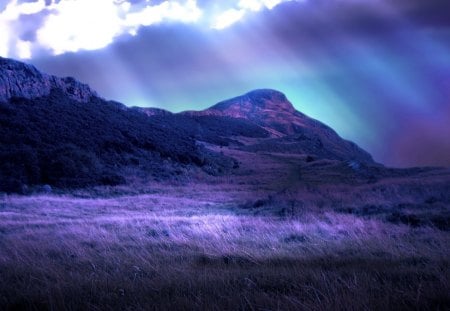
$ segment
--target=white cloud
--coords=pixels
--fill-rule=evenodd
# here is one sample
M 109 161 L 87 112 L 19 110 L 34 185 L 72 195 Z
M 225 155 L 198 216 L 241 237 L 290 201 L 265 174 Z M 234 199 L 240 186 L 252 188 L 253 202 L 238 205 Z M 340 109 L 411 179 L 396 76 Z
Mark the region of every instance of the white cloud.
M 19 58 L 24 59 L 29 59 L 32 57 L 31 46 L 31 42 L 23 41 L 21 40 L 17 42 L 16 47 L 17 53 Z
M 238 9 L 234 8 L 226 10 L 218 15 L 213 17 L 212 28 L 220 30 L 228 27 L 243 19 L 248 12 L 258 12 L 264 8 L 268 9 L 272 9 L 276 6 L 283 2 L 296 1 L 305 1 L 303 0 L 239 0 L 237 4 Z
M 0 37 L 0 56 L 8 56 L 9 54 L 9 34 L 8 30 L 7 25 L 8 24 L 1 20 L 0 21 L 0 29 L 3 29 L 2 34 Z
M 143 26 L 147 26 L 165 21 L 175 21 L 185 23 L 192 23 L 198 21 L 202 14 L 202 11 L 197 6 L 196 1 L 192 0 L 188 0 L 182 4 L 175 1 L 166 1 L 154 6 L 148 6 L 139 11 L 128 13 L 123 21 L 123 25 L 134 29 Z
M 262 1 L 265 6 L 269 9 L 271 9 L 275 7 L 277 5 L 283 2 L 286 2 L 282 0 L 264 0 Z
M 81 49 L 90 50 L 100 49 L 110 44 L 116 36 L 121 33 L 121 20 L 118 14 L 121 7 L 108 0 L 66 0 L 59 3 L 51 5 L 48 9 L 55 10 L 55 13 L 48 16 L 44 25 L 37 33 L 37 41 L 44 47 L 49 49 L 55 54 L 60 54 L 66 52 L 75 52 Z
M 45 1 L 19 4 L 17 0 L 13 0 L 8 4 L 4 10 L 0 12 L 0 27 L 1 31 L 0 40 L 0 56 L 9 56 L 14 50 L 16 55 L 21 58 L 30 58 L 31 48 L 29 44 L 25 43 L 18 38 L 15 38 L 15 30 L 13 27 L 13 23 L 23 14 L 35 14 L 41 11 L 45 8 Z
M 263 4 L 262 4 L 260 0 L 240 0 L 238 4 L 239 7 L 243 9 L 254 11 L 258 11 L 261 10 Z
M 103 48 L 114 42 L 116 37 L 126 34 L 133 36 L 137 34 L 139 28 L 165 22 L 194 23 L 208 28 L 223 29 L 232 25 L 243 18 L 247 13 L 260 11 L 264 8 L 271 9 L 279 3 L 293 0 L 239 0 L 223 2 L 217 5 L 218 9 L 214 13 L 208 12 L 208 7 L 200 8 L 195 0 L 166 0 L 156 4 L 149 0 L 135 4 L 127 0 L 70 0 L 52 1 L 48 4 L 43 0 L 32 2 L 21 3 L 17 0 L 10 0 L 9 4 L 0 13 L 0 28 L 2 32 L 0 38 L 0 56 L 8 57 L 31 58 L 33 50 L 47 50 L 54 55 L 82 50 L 94 50 Z M 31 31 L 36 35 L 31 37 L 33 41 L 26 41 L 22 35 L 25 31 L 18 21 L 22 15 L 39 14 L 40 22 Z
M 241 9 L 242 10 L 230 9 L 226 11 L 217 16 L 214 23 L 212 27 L 219 30 L 222 29 L 226 28 L 235 23 L 243 18 L 245 14 L 245 10 Z

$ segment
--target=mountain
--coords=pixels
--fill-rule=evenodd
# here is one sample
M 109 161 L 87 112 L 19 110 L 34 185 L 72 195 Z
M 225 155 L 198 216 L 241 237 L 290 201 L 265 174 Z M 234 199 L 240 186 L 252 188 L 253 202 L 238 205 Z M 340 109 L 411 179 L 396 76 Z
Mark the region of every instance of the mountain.
M 268 139 L 258 141 L 242 149 L 249 151 L 280 152 L 309 154 L 316 157 L 343 160 L 354 160 L 366 163 L 374 163 L 371 155 L 360 148 L 355 144 L 340 137 L 334 130 L 320 122 L 307 116 L 296 110 L 283 93 L 275 90 L 265 89 L 260 89 L 219 103 L 203 111 L 188 111 L 183 113 L 190 116 L 205 116 L 226 117 L 248 121 L 261 127 L 270 134 Z
M 138 179 L 175 179 L 190 176 L 195 172 L 212 175 L 234 174 L 239 168 L 242 154 L 256 162 L 261 161 L 263 153 L 300 155 L 309 161 L 324 159 L 341 162 L 349 161 L 367 166 L 376 166 L 369 154 L 354 144 L 339 137 L 331 128 L 295 110 L 284 94 L 274 90 L 261 89 L 219 103 L 206 110 L 175 113 L 155 108 L 128 107 L 120 103 L 103 99 L 87 85 L 70 78 L 59 78 L 39 72 L 35 67 L 13 60 L 0 58 L 0 183 L 0 191 L 17 191 L 45 184 L 60 188 L 83 187 L 98 185 L 116 185 Z
M 271 132 L 273 136 L 282 136 L 297 133 L 299 128 L 314 127 L 321 124 L 317 121 L 309 118 L 296 110 L 283 93 L 275 90 L 265 89 L 261 89 L 252 91 L 244 95 L 220 102 L 210 108 L 203 111 L 195 111 L 185 112 L 185 114 L 199 116 L 222 116 L 245 119 L 253 122 L 261 126 Z

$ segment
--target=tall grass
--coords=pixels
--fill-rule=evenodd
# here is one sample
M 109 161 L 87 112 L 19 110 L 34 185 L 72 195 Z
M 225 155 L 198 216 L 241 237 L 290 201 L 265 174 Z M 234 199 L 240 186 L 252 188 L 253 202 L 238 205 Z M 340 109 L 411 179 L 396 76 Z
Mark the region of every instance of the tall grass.
M 449 233 L 430 227 L 415 228 L 405 225 L 388 223 L 376 218 L 362 218 L 352 214 L 307 210 L 294 217 L 268 215 L 256 216 L 238 208 L 236 193 L 228 191 L 209 193 L 206 186 L 203 192 L 197 188 L 196 195 L 187 195 L 193 188 L 175 186 L 170 193 L 156 191 L 152 194 L 102 199 L 84 199 L 61 196 L 5 197 L 0 202 L 0 309 L 5 310 L 205 310 L 374 310 L 387 309 L 444 310 L 450 308 Z

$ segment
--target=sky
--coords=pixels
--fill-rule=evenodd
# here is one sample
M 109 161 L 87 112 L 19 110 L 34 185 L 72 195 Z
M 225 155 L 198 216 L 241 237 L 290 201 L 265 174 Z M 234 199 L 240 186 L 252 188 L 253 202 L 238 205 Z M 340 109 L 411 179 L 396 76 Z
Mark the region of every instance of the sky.
M 436 166 L 450 166 L 450 0 L 232 0 L 228 1 L 182 0 L 0 0 L 0 56 L 18 59 L 32 64 L 42 71 L 59 76 L 71 76 L 88 84 L 104 98 L 119 101 L 130 106 L 160 107 L 174 112 L 206 108 L 220 101 L 259 88 L 271 88 L 284 92 L 298 110 L 329 125 L 343 137 L 353 141 L 372 154 L 375 160 L 390 166 L 402 167 L 423 165 Z

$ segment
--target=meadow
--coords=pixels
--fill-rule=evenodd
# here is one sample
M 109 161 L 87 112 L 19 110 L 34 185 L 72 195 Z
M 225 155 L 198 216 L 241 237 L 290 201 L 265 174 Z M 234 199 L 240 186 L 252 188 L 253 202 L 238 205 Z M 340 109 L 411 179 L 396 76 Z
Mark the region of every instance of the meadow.
M 385 214 L 366 209 L 362 194 L 377 188 L 380 184 L 353 189 L 354 196 L 347 195 L 348 200 L 355 203 L 348 209 L 341 209 L 349 203 L 336 197 L 336 188 L 315 188 L 308 193 L 304 190 L 270 195 L 260 183 L 241 185 L 238 178 L 232 181 L 212 183 L 153 184 L 144 190 L 137 188 L 121 192 L 117 188 L 72 192 L 68 194 L 38 194 L 26 196 L 4 195 L 0 200 L 0 310 L 382 310 L 448 310 L 450 306 L 450 236 L 445 226 L 440 228 L 432 222 L 412 223 L 390 220 Z M 429 192 L 426 197 L 434 195 L 435 200 L 425 204 L 442 215 L 448 209 L 437 195 Z M 393 187 L 400 201 L 407 202 L 406 194 Z M 409 210 L 410 206 L 402 209 L 392 200 L 398 211 Z M 442 188 L 434 187 L 437 194 L 442 193 Z M 383 202 L 380 197 L 374 197 L 375 202 Z

